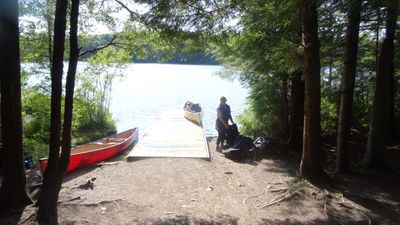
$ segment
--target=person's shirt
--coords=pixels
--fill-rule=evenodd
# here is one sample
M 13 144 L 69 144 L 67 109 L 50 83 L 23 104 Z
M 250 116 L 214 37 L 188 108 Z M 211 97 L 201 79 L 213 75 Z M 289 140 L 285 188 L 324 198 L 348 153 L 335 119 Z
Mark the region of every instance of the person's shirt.
M 219 105 L 218 110 L 217 108 L 217 113 L 218 117 L 221 116 L 222 116 L 222 117 L 227 124 L 228 122 L 228 121 L 231 117 L 231 113 L 230 106 L 226 104 L 222 105 Z

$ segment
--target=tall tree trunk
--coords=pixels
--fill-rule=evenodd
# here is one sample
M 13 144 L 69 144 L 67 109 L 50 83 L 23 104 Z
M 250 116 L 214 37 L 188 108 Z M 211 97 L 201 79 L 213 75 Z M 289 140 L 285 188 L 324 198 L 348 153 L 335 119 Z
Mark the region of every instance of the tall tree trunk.
M 291 76 L 291 89 L 290 100 L 289 133 L 288 146 L 290 150 L 296 151 L 300 151 L 302 148 L 302 140 L 304 117 L 304 82 L 302 76 L 302 71 L 295 71 Z
M 370 127 L 368 137 L 367 148 L 365 153 L 363 162 L 367 168 L 382 168 L 385 166 L 384 153 L 384 141 L 388 120 L 387 120 L 389 108 L 389 84 L 394 68 L 393 62 L 394 60 L 394 40 L 396 25 L 398 10 L 398 0 L 387 0 L 387 5 L 388 13 L 386 25 L 386 36 L 382 44 L 381 50 L 379 55 L 378 68 L 376 80 L 375 94 L 374 96 L 371 115 Z
M 359 33 L 361 7 L 361 0 L 352 0 L 350 3 L 350 7 L 348 15 L 348 22 L 346 36 L 344 58 L 344 72 L 341 78 L 341 91 L 340 102 L 339 117 L 337 141 L 337 149 L 336 172 L 340 173 L 349 171 L 349 148 L 348 143 L 350 139 L 350 133 L 352 113 L 354 87 L 356 72 Z
M 328 80 L 328 84 L 329 88 L 332 88 L 333 72 L 332 69 L 333 71 L 333 58 L 331 54 L 329 57 L 329 65 Z
M 64 48 L 66 24 L 67 0 L 57 0 L 56 5 L 54 28 L 54 47 L 51 71 L 51 116 L 49 156 L 48 165 L 43 178 L 43 186 L 37 203 L 39 207 L 37 220 L 41 224 L 57 224 L 57 208 L 58 194 L 60 190 L 57 185 L 61 178 L 59 176 L 58 170 L 60 162 L 59 158 L 60 154 L 61 112 L 62 79 L 63 71 Z
M 20 62 L 19 37 L 18 14 L 18 0 L 2 0 L 0 3 L 0 72 L 1 94 L 1 131 L 2 135 L 3 169 L 3 178 L 0 193 L 0 213 L 8 213 L 22 209 L 27 205 L 32 203 L 26 192 L 26 181 L 24 163 L 22 129 L 21 100 Z
M 62 150 L 60 166 L 60 173 L 64 174 L 69 164 L 70 153 L 71 149 L 71 132 L 72 124 L 73 102 L 74 96 L 75 78 L 79 56 L 78 41 L 78 24 L 79 8 L 79 4 L 80 0 L 71 0 L 70 26 L 70 51 L 69 64 L 66 81 L 65 103 L 64 110 L 64 120 L 62 136 Z M 60 184 L 61 187 L 61 181 Z
M 281 80 L 282 82 L 281 97 L 282 101 L 281 108 L 281 117 L 282 125 L 281 134 L 282 140 L 287 140 L 289 131 L 289 115 L 288 96 L 288 87 L 287 89 L 288 81 L 288 74 L 283 74 L 280 76 L 282 76 Z
M 375 33 L 375 66 L 376 71 L 378 71 L 379 48 L 379 44 L 380 38 L 379 39 L 380 31 L 380 24 L 381 18 L 380 14 L 381 12 L 380 8 L 380 4 L 378 4 L 376 9 L 377 17 L 377 21 Z
M 47 28 L 47 35 L 48 49 L 48 53 L 49 65 L 51 68 L 52 60 L 52 54 L 53 50 L 52 43 L 52 29 L 53 25 L 52 20 L 53 20 L 51 16 L 51 10 L 50 10 L 53 6 L 53 1 L 47 0 L 46 1 L 46 6 L 45 4 L 46 9 L 45 20 L 46 18 Z
M 290 76 L 291 89 L 290 92 L 289 130 L 288 147 L 291 151 L 301 152 L 303 143 L 303 132 L 304 122 L 305 86 L 303 77 L 302 66 L 299 66 L 304 64 L 304 60 L 303 55 L 298 54 L 296 59 L 302 59 L 297 62 L 298 67 Z M 302 46 L 303 38 L 303 30 L 301 26 L 298 26 L 296 31 L 295 42 L 298 46 Z M 297 7 L 296 14 L 300 19 L 301 22 L 303 17 L 302 1 L 297 1 L 298 6 Z
M 78 38 L 77 34 L 78 30 L 79 2 L 79 0 L 71 0 L 70 27 L 70 51 L 69 64 L 66 81 L 66 91 L 64 111 L 64 121 L 62 133 L 62 149 L 60 158 L 57 158 L 58 162 L 56 167 L 51 171 L 54 176 L 49 186 L 54 189 L 50 193 L 51 197 L 46 205 L 55 208 L 46 208 L 48 209 L 46 217 L 42 220 L 38 217 L 39 222 L 45 224 L 51 224 L 57 221 L 57 210 L 56 206 L 59 192 L 61 188 L 63 178 L 69 164 L 71 145 L 71 131 L 72 123 L 73 101 L 75 81 L 75 78 L 79 56 L 78 42 Z M 46 191 L 44 194 L 49 195 Z M 65 26 L 64 28 L 64 34 L 65 32 Z M 48 169 L 46 169 L 46 175 Z
M 320 83 L 320 58 L 319 54 L 320 44 L 318 36 L 317 11 L 316 8 L 316 0 L 303 0 L 303 31 L 304 53 L 304 68 L 305 90 L 305 113 L 304 122 L 303 145 L 303 153 L 300 168 L 300 174 L 311 181 L 317 181 L 325 175 L 320 162 L 320 146 L 321 142 L 320 129 L 320 100 L 321 96 Z
M 387 136 L 392 138 L 396 138 L 397 129 L 396 125 L 395 106 L 396 87 L 395 82 L 394 69 L 394 65 L 391 69 L 389 82 L 388 89 L 389 95 L 388 99 L 389 103 L 388 126 Z

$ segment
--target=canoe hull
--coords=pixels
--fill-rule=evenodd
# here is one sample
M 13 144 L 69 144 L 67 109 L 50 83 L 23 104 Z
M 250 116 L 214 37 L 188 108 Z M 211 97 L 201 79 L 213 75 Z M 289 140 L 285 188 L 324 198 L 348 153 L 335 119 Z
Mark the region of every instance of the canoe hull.
M 184 103 L 184 104 L 183 108 L 184 116 L 186 119 L 197 124 L 201 126 L 202 124 L 202 108 L 198 105 L 200 104 L 195 104 L 192 102 L 188 100 Z M 190 108 L 194 105 L 197 105 L 199 110 L 197 111 L 189 111 L 193 108 Z
M 114 135 L 109 136 L 105 138 L 101 139 L 93 143 L 98 143 L 101 141 L 119 139 L 123 141 L 117 142 L 107 142 L 112 143 L 107 146 L 103 147 L 99 144 L 97 145 L 100 147 L 89 151 L 81 151 L 86 147 L 91 144 L 87 144 L 71 150 L 70 161 L 66 172 L 68 173 L 74 170 L 85 166 L 92 165 L 105 160 L 114 156 L 122 152 L 127 149 L 130 145 L 135 144 L 138 140 L 138 129 L 134 128 Z M 41 171 L 43 175 L 48 163 L 48 158 L 44 158 L 40 160 Z
M 195 113 L 184 110 L 184 117 L 189 120 L 197 124 L 201 125 L 202 121 L 201 114 L 201 112 L 199 112 Z

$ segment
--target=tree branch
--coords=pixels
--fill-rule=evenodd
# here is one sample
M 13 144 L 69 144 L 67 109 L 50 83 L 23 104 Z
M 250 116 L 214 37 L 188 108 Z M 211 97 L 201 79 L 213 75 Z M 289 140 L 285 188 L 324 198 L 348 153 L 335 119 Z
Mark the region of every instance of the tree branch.
M 153 26 L 144 18 L 139 14 L 138 13 L 133 11 L 126 5 L 119 0 L 115 0 L 118 4 L 126 10 L 127 10 L 130 15 L 131 18 L 134 19 L 135 19 L 141 23 L 153 29 L 154 29 L 154 26 Z
M 79 57 L 81 57 L 86 54 L 90 53 L 94 53 L 101 50 L 113 45 L 115 45 L 116 36 L 112 36 L 114 37 L 110 40 L 110 42 L 104 45 L 99 46 L 82 52 L 79 55 Z

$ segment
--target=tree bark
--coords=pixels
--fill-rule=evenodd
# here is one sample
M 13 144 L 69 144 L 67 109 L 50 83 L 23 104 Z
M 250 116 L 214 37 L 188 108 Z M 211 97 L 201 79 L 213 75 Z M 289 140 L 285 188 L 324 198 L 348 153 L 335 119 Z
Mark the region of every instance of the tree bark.
M 52 4 L 53 2 L 49 0 L 46 0 L 46 6 L 45 4 L 46 9 L 45 20 L 46 18 L 47 28 L 47 35 L 48 49 L 48 53 L 49 65 L 51 68 L 52 64 L 52 54 L 53 50 L 52 43 L 52 30 L 53 22 L 52 24 L 53 19 L 51 16 L 50 10 L 53 6 Z
M 282 74 L 281 83 L 282 81 L 281 97 L 282 101 L 281 108 L 281 114 L 282 128 L 280 134 L 280 135 L 282 138 L 282 140 L 286 141 L 288 137 L 289 131 L 289 114 L 288 95 L 288 74 Z
M 3 168 L 3 178 L 0 193 L 0 214 L 7 213 L 21 210 L 27 205 L 32 203 L 26 192 L 26 181 L 24 163 L 22 129 L 21 100 L 20 60 L 19 39 L 18 14 L 18 0 L 2 0 L 0 3 L 0 70 L 1 96 L 1 132 L 2 136 Z
M 388 6 L 387 4 L 388 13 L 386 25 L 386 36 L 382 44 L 381 50 L 379 55 L 376 82 L 375 93 L 372 106 L 370 126 L 366 151 L 364 156 L 363 163 L 366 168 L 385 168 L 384 151 L 384 140 L 387 129 L 389 106 L 389 85 L 392 74 L 394 70 L 394 42 L 396 25 L 398 10 L 398 0 L 387 0 Z
M 60 157 L 61 109 L 62 81 L 65 37 L 66 24 L 67 0 L 57 0 L 54 25 L 54 41 L 53 45 L 54 49 L 52 58 L 51 75 L 51 107 L 50 130 L 51 132 L 50 137 L 49 156 L 48 165 L 43 178 L 43 186 L 37 203 L 39 207 L 38 212 L 38 217 L 37 217 L 39 224 L 58 224 L 57 211 L 58 194 L 61 188 L 57 184 L 62 181 L 62 177 L 59 176 L 58 170 L 60 162 L 59 155 Z
M 64 110 L 64 121 L 62 135 L 62 150 L 60 166 L 60 172 L 63 176 L 66 171 L 69 164 L 70 155 L 71 147 L 71 135 L 73 106 L 75 79 L 79 57 L 78 40 L 78 27 L 79 5 L 80 0 L 72 0 L 71 3 L 70 26 L 70 51 L 69 64 L 66 81 L 65 103 Z
M 361 4 L 361 0 L 352 0 L 350 3 L 350 7 L 348 15 L 348 22 L 346 36 L 344 58 L 344 72 L 341 78 L 341 91 L 340 102 L 339 117 L 337 141 L 337 149 L 336 172 L 339 173 L 349 172 L 349 148 L 348 143 L 350 140 L 350 133 L 352 113 L 353 98 L 357 61 L 358 43 L 360 22 Z
M 333 72 L 333 58 L 331 54 L 329 57 L 329 67 L 328 80 L 328 84 L 329 88 L 332 88 Z
M 317 181 L 325 175 L 320 162 L 320 145 L 321 141 L 320 130 L 320 100 L 321 96 L 320 83 L 320 58 L 319 54 L 320 44 L 318 36 L 317 11 L 316 8 L 316 0 L 303 0 L 303 31 L 304 53 L 304 68 L 305 90 L 305 112 L 304 121 L 303 144 L 303 153 L 300 168 L 300 174 L 309 180 L 313 181 Z
M 63 178 L 68 167 L 70 158 L 71 146 L 71 134 L 73 106 L 74 90 L 75 82 L 75 78 L 79 56 L 78 42 L 78 38 L 77 34 L 78 30 L 79 1 L 79 0 L 71 0 L 70 27 L 70 51 L 69 64 L 66 81 L 65 101 L 64 110 L 64 119 L 62 133 L 61 155 L 59 159 L 59 163 L 55 173 L 57 175 L 53 179 L 52 184 L 52 188 L 57 191 L 50 191 L 54 198 L 52 198 L 55 202 L 49 203 L 52 205 L 57 204 L 58 195 L 62 185 Z M 55 218 L 57 221 L 57 208 L 51 210 L 52 213 L 56 213 L 55 215 L 50 217 L 50 221 L 54 222 L 51 218 Z
M 395 103 L 396 89 L 396 81 L 394 71 L 394 65 L 391 69 L 389 82 L 388 89 L 389 95 L 388 99 L 389 103 L 388 126 L 387 137 L 394 138 L 396 138 L 397 131 L 396 122 Z
M 289 133 L 288 146 L 290 150 L 298 152 L 302 149 L 303 140 L 302 140 L 304 117 L 304 81 L 302 77 L 302 71 L 295 71 L 291 76 L 291 84 L 290 88 L 291 88 L 290 100 L 289 125 Z
M 380 8 L 380 4 L 378 4 L 376 9 L 377 17 L 377 22 L 375 32 L 375 66 L 376 71 L 378 71 L 379 52 L 379 43 L 380 39 L 379 37 L 380 31 L 380 27 L 381 15 L 380 17 L 381 12 Z

